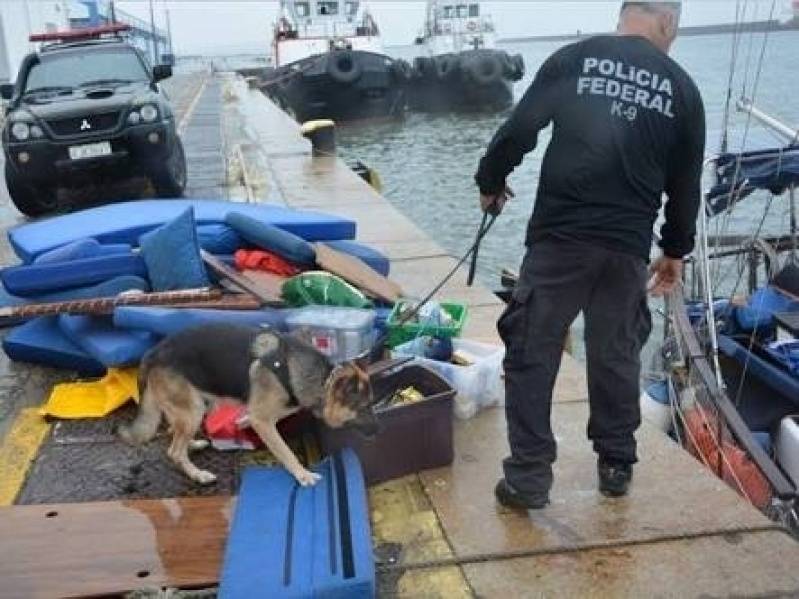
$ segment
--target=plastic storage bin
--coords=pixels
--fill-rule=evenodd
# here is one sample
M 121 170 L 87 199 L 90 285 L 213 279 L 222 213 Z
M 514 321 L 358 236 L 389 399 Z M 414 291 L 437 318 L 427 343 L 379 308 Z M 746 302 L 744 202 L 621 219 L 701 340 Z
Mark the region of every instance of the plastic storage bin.
M 473 417 L 481 408 L 504 404 L 505 391 L 502 376 L 502 367 L 505 351 L 503 347 L 462 339 L 453 339 L 453 348 L 455 352 L 464 356 L 472 363 L 467 366 L 460 366 L 455 364 L 417 357 L 415 362 L 432 370 L 444 378 L 456 390 L 455 413 L 459 418 L 467 419 Z M 395 356 L 411 355 L 408 351 L 410 343 L 396 347 L 393 352 Z
M 426 398 L 418 403 L 376 409 L 380 431 L 374 439 L 366 439 L 356 431 L 348 428 L 332 429 L 318 423 L 321 448 L 325 454 L 332 453 L 345 447 L 351 447 L 357 454 L 361 462 L 367 483 L 373 484 L 414 473 L 426 469 L 449 465 L 453 459 L 453 410 L 452 406 L 455 390 L 440 376 L 419 364 L 411 363 L 374 381 L 373 388 L 376 400 L 390 396 L 396 391 L 413 386 Z
M 323 306 L 310 306 L 292 310 L 286 318 L 286 327 L 291 332 L 299 332 L 301 336 L 336 363 L 352 359 L 370 350 L 374 342 L 374 327 L 375 315 L 374 311 L 361 309 Z
M 454 302 L 441 302 L 439 306 L 453 318 L 454 322 L 451 326 L 441 326 L 415 322 L 400 323 L 400 312 L 407 306 L 407 302 L 397 302 L 387 321 L 388 337 L 388 345 L 392 348 L 423 335 L 439 337 L 458 337 L 463 329 L 466 319 L 468 310 L 465 304 Z

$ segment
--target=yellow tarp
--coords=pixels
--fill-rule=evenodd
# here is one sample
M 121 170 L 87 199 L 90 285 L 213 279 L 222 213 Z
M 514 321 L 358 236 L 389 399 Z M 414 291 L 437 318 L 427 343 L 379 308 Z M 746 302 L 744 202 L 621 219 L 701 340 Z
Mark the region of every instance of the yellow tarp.
M 102 418 L 131 400 L 138 401 L 137 368 L 117 369 L 108 369 L 105 377 L 96 381 L 59 384 L 55 386 L 46 404 L 39 409 L 39 413 L 43 416 L 51 416 L 63 419 Z

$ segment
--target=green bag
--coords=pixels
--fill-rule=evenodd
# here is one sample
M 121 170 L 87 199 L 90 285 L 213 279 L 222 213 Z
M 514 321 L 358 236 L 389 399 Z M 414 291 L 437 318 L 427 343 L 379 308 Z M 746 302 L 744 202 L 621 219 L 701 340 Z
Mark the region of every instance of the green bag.
M 310 305 L 320 305 L 359 308 L 372 308 L 372 303 L 362 292 L 339 277 L 324 271 L 313 271 L 300 274 L 284 282 L 282 286 L 281 293 L 284 300 L 291 307 L 302 307 Z

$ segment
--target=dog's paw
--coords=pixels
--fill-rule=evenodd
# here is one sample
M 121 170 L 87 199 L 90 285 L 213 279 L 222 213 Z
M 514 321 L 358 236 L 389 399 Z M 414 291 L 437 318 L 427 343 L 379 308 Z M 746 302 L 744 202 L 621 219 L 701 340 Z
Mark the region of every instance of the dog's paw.
M 305 470 L 299 472 L 294 474 L 295 477 L 301 486 L 306 487 L 313 486 L 322 479 L 322 475 Z
M 204 470 L 199 470 L 195 476 L 193 477 L 196 482 L 203 485 L 209 485 L 215 483 L 217 479 L 216 475 L 211 472 Z
M 210 444 L 209 440 L 201 439 L 195 439 L 190 442 L 189 447 L 189 451 L 200 451 L 206 449 Z

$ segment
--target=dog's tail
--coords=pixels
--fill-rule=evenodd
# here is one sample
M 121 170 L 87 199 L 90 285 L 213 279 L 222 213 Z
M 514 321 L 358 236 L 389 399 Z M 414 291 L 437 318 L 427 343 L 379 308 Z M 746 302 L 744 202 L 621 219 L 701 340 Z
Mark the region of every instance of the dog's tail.
M 129 426 L 123 425 L 119 427 L 118 434 L 126 442 L 137 445 L 145 443 L 153 439 L 157 432 L 162 418 L 162 410 L 155 398 L 153 391 L 147 384 L 150 372 L 145 359 L 141 365 L 138 378 L 138 384 L 140 401 L 138 415 Z

